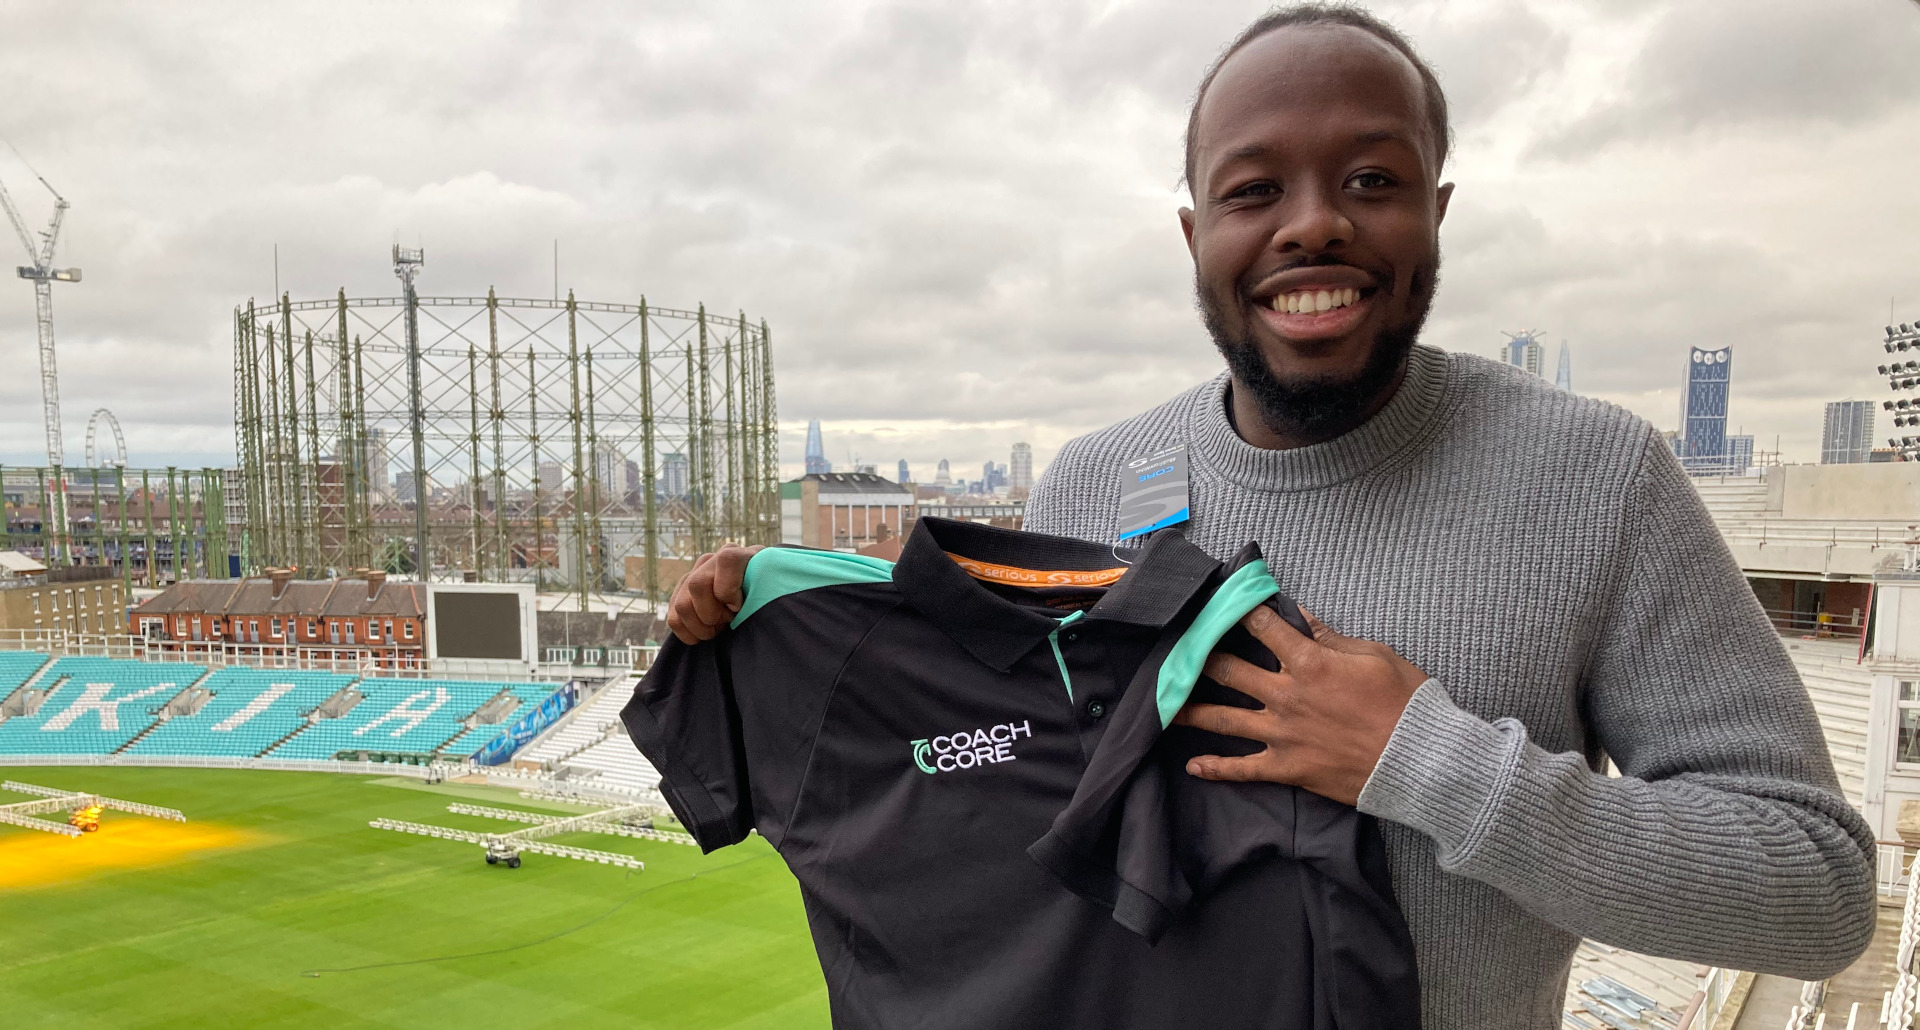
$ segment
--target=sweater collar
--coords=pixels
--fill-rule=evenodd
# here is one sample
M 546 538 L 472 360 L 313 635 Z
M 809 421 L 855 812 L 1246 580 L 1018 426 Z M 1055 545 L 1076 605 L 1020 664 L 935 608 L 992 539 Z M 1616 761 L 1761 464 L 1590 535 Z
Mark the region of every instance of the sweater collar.
M 1238 436 L 1227 414 L 1226 402 L 1230 379 L 1225 372 L 1195 394 L 1197 402 L 1188 413 L 1188 434 L 1195 464 L 1239 486 L 1269 490 L 1295 490 L 1325 487 L 1356 477 L 1416 441 L 1444 403 L 1450 362 L 1445 352 L 1426 346 L 1415 346 L 1409 356 L 1406 374 L 1398 391 L 1380 411 L 1356 429 L 1331 440 L 1305 447 L 1275 450 L 1253 447 Z

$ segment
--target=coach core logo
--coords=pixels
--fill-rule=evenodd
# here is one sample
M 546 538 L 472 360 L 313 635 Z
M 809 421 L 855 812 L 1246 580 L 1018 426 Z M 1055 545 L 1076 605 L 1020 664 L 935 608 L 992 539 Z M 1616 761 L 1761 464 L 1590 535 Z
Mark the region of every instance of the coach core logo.
M 1023 737 L 1031 738 L 1030 722 L 1023 720 L 1020 724 L 1007 723 L 979 729 L 911 741 L 913 760 L 920 770 L 929 774 L 969 769 L 982 765 L 1013 761 L 1018 757 L 1012 752 L 1013 742 Z

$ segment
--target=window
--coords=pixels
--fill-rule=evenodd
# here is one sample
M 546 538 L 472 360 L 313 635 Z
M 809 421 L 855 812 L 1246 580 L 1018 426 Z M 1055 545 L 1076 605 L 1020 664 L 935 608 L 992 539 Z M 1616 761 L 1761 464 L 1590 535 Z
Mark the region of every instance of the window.
M 1920 681 L 1903 680 L 1898 682 L 1896 763 L 1903 765 L 1920 765 Z
M 369 641 L 375 641 L 379 640 L 381 636 L 380 629 L 380 621 L 377 619 L 369 619 L 368 628 L 368 637 Z
M 37 615 L 41 614 L 41 598 L 36 592 L 32 597 L 32 606 L 33 614 Z
M 355 624 L 348 620 L 345 624 L 345 643 L 349 645 L 356 645 L 355 632 Z
M 390 643 L 394 638 L 394 621 L 390 618 L 385 620 L 384 630 L 386 638 Z
M 270 636 L 274 639 L 278 639 L 281 635 L 282 630 L 281 625 L 281 620 L 277 617 L 273 617 L 270 621 Z
M 410 641 L 414 638 L 414 629 L 411 622 L 402 622 L 403 638 Z

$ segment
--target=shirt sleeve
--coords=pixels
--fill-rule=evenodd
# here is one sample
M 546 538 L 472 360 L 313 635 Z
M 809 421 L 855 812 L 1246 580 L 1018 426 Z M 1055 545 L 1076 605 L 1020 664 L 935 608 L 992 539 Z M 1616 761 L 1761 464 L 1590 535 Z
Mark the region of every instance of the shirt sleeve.
M 1360 809 L 1431 836 L 1441 869 L 1491 885 L 1563 930 L 1635 950 L 1810 980 L 1831 976 L 1861 954 L 1874 933 L 1873 836 L 1839 791 L 1820 725 L 1797 671 L 1694 489 L 1662 440 L 1650 432 L 1623 528 L 1619 586 L 1584 678 L 1583 706 L 1595 739 L 1623 773 L 1617 779 L 1595 771 L 1584 754 L 1547 752 L 1511 717 L 1489 721 L 1457 705 L 1440 682 L 1431 679 L 1416 692 L 1359 798 Z
M 728 650 L 732 635 L 724 633 L 714 641 L 690 646 L 672 638 L 666 643 L 620 716 L 632 740 L 661 775 L 660 790 L 677 817 L 707 853 L 743 840 L 755 823 L 740 706 L 734 692 Z

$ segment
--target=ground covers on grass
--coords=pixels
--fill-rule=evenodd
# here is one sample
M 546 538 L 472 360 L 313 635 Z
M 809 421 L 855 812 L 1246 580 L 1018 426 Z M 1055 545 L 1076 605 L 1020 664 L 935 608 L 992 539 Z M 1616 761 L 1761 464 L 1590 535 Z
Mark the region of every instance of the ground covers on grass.
M 520 870 L 486 866 L 476 846 L 371 830 L 367 820 L 384 817 L 497 831 L 503 824 L 445 812 L 449 800 L 551 811 L 571 810 L 467 785 L 445 793 L 357 776 L 188 769 L 59 768 L 7 770 L 12 779 L 95 792 L 182 809 L 196 841 L 135 864 L 87 862 L 71 876 L 45 875 L 0 887 L 0 1008 L 8 1028 L 313 1027 L 823 1028 L 827 1023 L 825 995 L 794 880 L 771 849 L 757 837 L 707 858 L 686 846 L 585 835 L 557 841 L 637 854 L 648 863 L 644 873 L 529 854 Z M 0 865 L 28 850 L 105 844 L 140 817 L 108 812 L 102 833 L 73 841 L 0 826 Z

